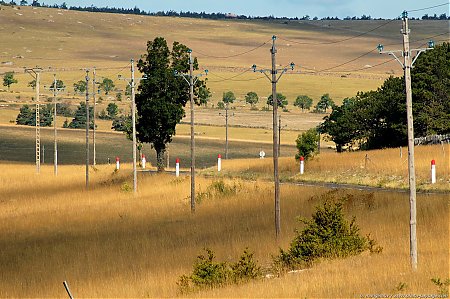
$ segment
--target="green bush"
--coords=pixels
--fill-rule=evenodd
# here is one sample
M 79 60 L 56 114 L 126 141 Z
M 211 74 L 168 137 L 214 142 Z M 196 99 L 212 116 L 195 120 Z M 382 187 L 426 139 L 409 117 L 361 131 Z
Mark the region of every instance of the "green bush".
M 205 192 L 200 191 L 196 195 L 196 201 L 199 203 L 206 199 L 210 199 L 224 197 L 237 194 L 239 186 L 239 185 L 235 183 L 231 185 L 227 184 L 222 180 L 218 180 L 211 183 L 208 187 Z
M 308 159 L 314 155 L 317 151 L 318 143 L 320 138 L 318 133 L 316 129 L 314 128 L 313 128 L 299 135 L 297 139 L 296 140 L 296 146 L 298 150 L 298 152 L 295 157 L 298 161 L 302 155 L 306 160 Z
M 364 251 L 369 249 L 373 252 L 381 252 L 382 248 L 376 245 L 375 241 L 369 237 L 364 237 L 359 234 L 359 227 L 356 225 L 354 216 L 350 221 L 346 219 L 342 210 L 343 200 L 333 198 L 325 194 L 326 201 L 315 208 L 316 210 L 311 219 L 298 219 L 305 225 L 303 229 L 296 231 L 296 235 L 287 251 L 280 249 L 279 255 L 274 258 L 274 268 L 278 272 L 288 269 L 302 268 L 311 266 L 313 261 L 320 258 L 341 258 L 359 254 Z
M 206 255 L 199 255 L 193 267 L 193 272 L 189 275 L 182 275 L 177 282 L 181 293 L 187 293 L 206 288 L 213 288 L 222 286 L 233 283 L 240 283 L 255 279 L 262 275 L 261 269 L 257 264 L 253 257 L 253 253 L 246 249 L 240 258 L 238 262 L 230 264 L 223 262 L 218 262 L 214 261 L 215 256 L 214 253 L 211 249 L 205 248 Z

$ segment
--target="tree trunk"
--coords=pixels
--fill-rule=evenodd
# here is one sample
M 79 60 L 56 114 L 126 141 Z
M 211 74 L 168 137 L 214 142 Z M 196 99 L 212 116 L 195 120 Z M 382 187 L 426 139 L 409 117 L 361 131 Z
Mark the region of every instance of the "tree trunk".
M 342 153 L 342 145 L 340 144 L 336 144 L 336 149 L 338 153 Z
M 165 149 L 155 149 L 156 153 L 157 167 L 157 171 L 160 172 L 164 171 L 164 157 Z

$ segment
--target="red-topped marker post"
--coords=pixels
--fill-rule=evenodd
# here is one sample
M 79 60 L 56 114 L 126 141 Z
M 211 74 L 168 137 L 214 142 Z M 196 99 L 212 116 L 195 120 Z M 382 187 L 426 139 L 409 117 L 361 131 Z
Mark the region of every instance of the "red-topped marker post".
M 431 183 L 434 184 L 436 183 L 436 165 L 435 160 L 432 160 L 431 163 Z
M 302 155 L 300 158 L 300 174 L 303 175 L 304 173 L 304 158 Z
M 146 167 L 146 158 L 144 154 L 142 154 L 142 168 L 145 169 Z
M 180 171 L 180 160 L 178 157 L 176 160 L 176 177 L 179 177 Z
M 221 162 L 221 154 L 218 154 L 218 172 L 220 172 L 222 167 Z
M 116 170 L 119 170 L 120 168 L 120 158 L 118 157 L 116 157 Z

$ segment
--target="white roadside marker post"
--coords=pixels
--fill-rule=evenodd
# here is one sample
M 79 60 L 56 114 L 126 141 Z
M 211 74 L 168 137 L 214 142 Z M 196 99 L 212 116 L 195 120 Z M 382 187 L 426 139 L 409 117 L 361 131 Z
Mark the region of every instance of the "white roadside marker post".
M 300 158 L 300 174 L 303 175 L 304 173 L 304 158 L 302 155 Z
M 222 167 L 221 162 L 221 154 L 218 154 L 218 172 L 220 172 Z
M 120 161 L 119 157 L 116 157 L 116 170 L 119 170 L 120 168 Z
M 179 177 L 180 173 L 180 161 L 178 157 L 176 160 L 176 177 Z
M 431 183 L 434 184 L 436 183 L 436 169 L 435 160 L 432 160 L 431 163 Z

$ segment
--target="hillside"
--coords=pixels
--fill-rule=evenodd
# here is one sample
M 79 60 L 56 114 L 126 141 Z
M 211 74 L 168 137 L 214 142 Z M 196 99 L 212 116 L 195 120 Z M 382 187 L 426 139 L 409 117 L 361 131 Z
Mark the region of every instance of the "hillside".
M 389 57 L 378 55 L 375 51 L 340 67 L 336 67 L 374 49 L 379 42 L 396 49 L 401 48 L 400 21 L 249 21 L 229 20 L 215 21 L 209 20 L 95 13 L 32 7 L 20 7 L 14 8 L 2 6 L 0 12 L 0 28 L 3 33 L 0 43 L 1 73 L 11 70 L 22 73 L 24 66 L 40 66 L 50 73 L 43 75 L 43 80 L 50 80 L 54 72 L 66 81 L 77 81 L 83 78 L 84 73 L 81 69 L 96 66 L 100 76 L 116 77 L 125 66 L 125 73 L 130 58 L 138 59 L 145 51 L 147 41 L 157 36 L 164 36 L 169 42 L 178 41 L 191 47 L 195 56 L 199 58 L 200 67 L 210 70 L 210 86 L 216 98 L 225 90 L 233 90 L 240 96 L 253 89 L 265 96 L 270 90 L 270 86 L 260 74 L 246 73 L 230 81 L 221 79 L 241 73 L 255 63 L 261 67 L 270 67 L 269 49 L 272 35 L 278 35 L 277 45 L 278 49 L 277 63 L 281 66 L 294 61 L 298 66 L 296 71 L 280 81 L 279 89 L 292 96 L 302 93 L 315 97 L 327 92 L 338 99 L 353 95 L 356 91 L 376 88 L 388 74 L 401 74 L 401 68 L 393 61 L 372 69 L 369 67 L 388 61 Z M 412 46 L 420 46 L 433 36 L 448 32 L 448 21 L 411 21 Z M 18 76 L 20 83 L 12 88 L 17 91 L 31 92 L 26 86 L 29 76 L 24 74 Z M 439 35 L 436 40 L 443 39 L 446 35 Z M 328 72 L 314 73 L 329 68 Z M 354 72 L 348 71 L 362 69 Z

